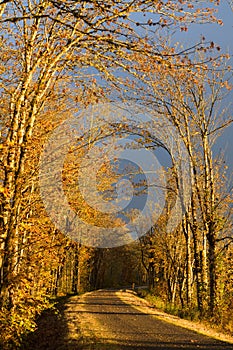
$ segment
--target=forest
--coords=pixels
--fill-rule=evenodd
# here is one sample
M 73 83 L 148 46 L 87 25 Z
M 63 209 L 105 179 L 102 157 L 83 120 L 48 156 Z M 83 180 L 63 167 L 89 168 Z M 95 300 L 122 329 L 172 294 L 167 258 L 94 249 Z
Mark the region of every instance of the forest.
M 174 33 L 189 33 L 193 25 L 224 24 L 218 14 L 219 0 L 200 1 L 120 0 L 0 0 L 0 152 L 0 345 L 5 349 L 17 349 L 26 333 L 35 331 L 37 316 L 52 306 L 59 296 L 79 294 L 96 289 L 145 286 L 149 298 L 169 312 L 192 319 L 206 320 L 228 333 L 233 333 L 233 247 L 232 224 L 232 187 L 223 153 L 213 155 L 213 148 L 219 137 L 233 121 L 230 102 L 232 70 L 230 53 L 224 52 L 218 44 L 203 37 L 188 47 L 174 38 Z

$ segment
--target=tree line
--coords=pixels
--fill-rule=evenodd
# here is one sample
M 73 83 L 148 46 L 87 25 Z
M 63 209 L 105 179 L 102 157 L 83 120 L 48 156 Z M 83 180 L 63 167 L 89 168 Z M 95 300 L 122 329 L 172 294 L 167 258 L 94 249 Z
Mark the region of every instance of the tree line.
M 187 31 L 192 23 L 222 22 L 215 13 L 219 1 L 206 1 L 206 8 L 193 1 L 97 1 L 56 1 L 41 0 L 31 1 L 0 1 L 1 48 L 0 65 L 1 112 L 0 131 L 1 138 L 0 179 L 0 227 L 1 231 L 0 266 L 0 296 L 1 343 L 4 348 L 16 348 L 25 333 L 35 330 L 35 317 L 50 305 L 50 299 L 60 295 L 84 292 L 91 289 L 132 284 L 148 284 L 151 291 L 173 305 L 178 305 L 184 313 L 196 309 L 201 317 L 209 317 L 232 330 L 230 315 L 233 297 L 231 270 L 232 238 L 231 195 L 227 188 L 226 172 L 222 158 L 213 158 L 212 147 L 217 137 L 232 121 L 230 113 L 222 107 L 223 98 L 230 89 L 231 68 L 227 63 L 229 56 L 220 52 L 220 48 L 213 42 L 207 42 L 204 37 L 194 46 L 184 49 L 182 45 L 172 44 L 166 34 L 175 30 Z M 46 141 L 56 127 L 85 107 L 103 102 L 122 101 L 128 100 L 151 108 L 157 116 L 161 115 L 173 125 L 189 156 L 191 187 L 190 203 L 182 221 L 168 233 L 169 214 L 173 211 L 175 195 L 180 187 L 175 166 L 169 170 L 166 203 L 158 220 L 145 235 L 132 244 L 121 247 L 100 249 L 85 246 L 81 243 L 70 239 L 56 228 L 49 218 L 41 198 L 39 177 L 40 159 Z M 82 158 L 96 142 L 114 134 L 138 136 L 138 142 L 145 146 L 156 141 L 143 130 L 131 129 L 126 126 L 111 125 L 111 128 L 99 128 L 77 140 L 76 148 L 68 154 L 64 164 L 63 187 L 71 206 L 88 222 L 104 228 L 108 225 L 121 226 L 123 219 L 111 214 L 100 213 L 85 202 L 77 186 L 76 179 Z M 116 173 L 109 162 L 100 171 L 99 191 L 106 194 L 111 192 L 114 184 L 121 175 Z

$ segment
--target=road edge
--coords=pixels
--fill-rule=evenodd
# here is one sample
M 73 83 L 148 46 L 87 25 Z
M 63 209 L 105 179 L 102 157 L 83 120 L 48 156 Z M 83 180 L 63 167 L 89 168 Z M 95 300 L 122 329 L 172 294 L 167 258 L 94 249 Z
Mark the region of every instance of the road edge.
M 123 301 L 127 304 L 144 313 L 147 313 L 161 320 L 180 327 L 191 330 L 203 335 L 231 344 L 233 344 L 233 337 L 227 335 L 220 332 L 218 332 L 209 326 L 201 322 L 197 322 L 184 319 L 178 317 L 164 312 L 156 308 L 146 300 L 138 296 L 137 293 L 131 290 L 124 289 L 122 290 L 116 291 L 116 295 Z M 137 304 L 132 304 L 132 296 L 137 300 Z M 121 293 L 125 293 L 127 296 L 131 296 L 131 298 L 123 297 L 125 296 Z

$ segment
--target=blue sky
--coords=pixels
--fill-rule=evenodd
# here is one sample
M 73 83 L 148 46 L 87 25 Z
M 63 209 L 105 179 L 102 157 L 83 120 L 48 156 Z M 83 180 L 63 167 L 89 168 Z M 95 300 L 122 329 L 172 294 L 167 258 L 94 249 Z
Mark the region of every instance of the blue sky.
M 217 12 L 215 16 L 223 21 L 223 25 L 215 23 L 199 24 L 191 24 L 189 27 L 187 32 L 185 31 L 181 32 L 179 29 L 171 35 L 171 42 L 178 42 L 185 48 L 191 47 L 197 43 L 204 35 L 206 42 L 214 42 L 217 47 L 218 45 L 221 49 L 220 53 L 228 53 L 233 57 L 233 0 L 221 0 L 219 6 L 216 6 Z M 224 152 L 227 165 L 229 166 L 228 172 L 229 178 L 233 171 L 233 123 L 231 127 L 230 125 L 219 138 L 216 143 L 214 150 L 215 156 L 221 152 Z M 228 115 L 233 116 L 233 89 L 222 103 L 222 107 L 229 107 Z M 135 18 L 139 21 L 145 21 L 145 17 L 136 14 Z M 208 1 L 200 1 L 200 6 L 208 7 Z M 232 67 L 233 63 L 233 58 L 228 62 Z M 228 2 L 232 1 L 232 9 Z M 215 54 L 219 54 L 217 50 Z M 169 36 L 171 33 L 167 32 Z M 155 15 L 155 19 L 158 19 Z
M 215 43 L 219 44 L 224 51 L 228 51 L 229 50 L 232 54 L 233 48 L 233 12 L 227 0 L 222 0 L 219 6 L 217 6 L 218 12 L 216 15 L 217 18 L 223 20 L 223 26 L 215 23 L 203 24 L 193 24 L 187 32 L 183 32 L 178 36 L 188 43 L 191 39 L 194 44 L 198 40 L 202 34 L 205 36 L 206 40 L 214 41 Z
M 216 23 L 198 24 L 191 24 L 189 27 L 187 32 L 185 31 L 181 32 L 178 28 L 172 35 L 171 40 L 173 42 L 178 42 L 185 48 L 191 47 L 201 40 L 199 38 L 205 37 L 206 42 L 213 42 L 222 49 L 219 53 L 229 53 L 232 57 L 228 63 L 233 67 L 233 0 L 221 0 L 220 5 L 216 7 L 217 11 L 215 16 L 223 21 L 222 25 Z M 233 186 L 233 122 L 232 125 L 227 127 L 222 134 L 217 140 L 213 148 L 214 153 L 214 157 L 224 154 L 225 160 L 228 167 L 227 174 L 229 178 L 229 187 Z M 233 120 L 233 89 L 223 101 L 220 109 L 229 108 L 227 113 Z M 145 18 L 136 14 L 137 21 L 145 21 Z M 205 7 L 208 5 L 208 1 L 200 1 L 200 5 Z M 232 3 L 232 7 L 230 6 L 230 2 Z M 233 78 L 231 82 L 233 85 Z
M 226 0 L 222 2 L 220 7 L 218 16 L 223 19 L 224 24 L 221 26 L 211 25 L 206 27 L 206 32 L 209 38 L 213 38 L 214 41 L 218 42 L 223 51 L 229 52 L 233 57 L 233 10 Z M 220 138 L 218 142 L 219 149 L 225 150 L 226 160 L 228 166 L 230 167 L 228 172 L 229 176 L 233 173 L 233 125 L 228 127 Z M 233 89 L 224 103 L 231 104 L 229 112 L 233 116 Z M 231 59 L 231 67 L 232 65 L 233 59 Z
M 233 55 L 233 10 L 226 0 L 221 2 L 219 9 L 218 17 L 223 20 L 223 25 L 219 26 L 215 24 L 208 25 L 203 28 L 206 38 L 214 41 L 218 43 L 222 49 L 223 52 L 229 52 L 229 54 Z M 233 125 L 232 125 L 226 129 L 222 136 L 218 140 L 216 149 L 219 150 L 225 151 L 226 162 L 229 168 L 228 175 L 231 176 L 233 172 Z M 227 98 L 223 103 L 227 105 L 231 105 L 229 109 L 229 113 L 233 116 L 233 89 Z M 232 65 L 233 59 L 231 59 L 231 67 Z M 198 29 L 202 31 L 202 28 Z
M 207 41 L 212 41 L 221 47 L 221 53 L 228 53 L 233 57 L 233 4 L 231 8 L 227 0 L 221 0 L 216 17 L 223 20 L 223 25 L 213 24 L 196 24 L 192 25 L 187 32 L 176 32 L 175 39 L 181 42 L 185 47 L 190 46 L 198 41 L 203 34 Z M 217 141 L 216 145 L 214 148 L 215 154 L 217 154 L 221 151 L 225 153 L 226 162 L 229 168 L 228 171 L 229 178 L 233 172 L 233 125 L 227 128 Z M 222 103 L 227 106 L 229 105 L 229 113 L 233 118 L 233 89 Z M 232 67 L 233 60 L 231 58 L 230 64 Z

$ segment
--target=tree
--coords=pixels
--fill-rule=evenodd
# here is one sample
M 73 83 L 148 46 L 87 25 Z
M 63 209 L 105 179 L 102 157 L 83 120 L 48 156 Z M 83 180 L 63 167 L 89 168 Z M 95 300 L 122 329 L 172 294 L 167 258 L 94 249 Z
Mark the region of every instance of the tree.
M 167 69 L 166 65 L 158 68 L 158 64 L 151 65 L 148 74 L 148 83 L 149 87 L 146 91 L 143 103 L 151 103 L 158 114 L 165 114 L 176 128 L 188 151 L 191 170 L 192 192 L 191 205 L 186 217 L 186 223 L 183 227 L 186 238 L 186 244 L 189 245 L 190 229 L 193 237 L 197 293 L 198 307 L 202 313 L 204 297 L 208 288 L 208 297 L 209 311 L 212 316 L 217 305 L 216 290 L 216 270 L 217 266 L 216 255 L 216 248 L 217 238 L 222 229 L 220 224 L 222 215 L 220 203 L 218 199 L 221 195 L 216 185 L 219 178 L 218 169 L 215 165 L 212 153 L 212 146 L 219 132 L 229 125 L 232 121 L 232 117 L 225 114 L 224 109 L 220 115 L 218 109 L 224 91 L 230 90 L 229 79 L 225 73 L 225 69 L 219 68 L 221 61 L 228 57 L 223 56 L 212 64 L 198 65 L 189 70 L 186 69 L 187 59 L 182 62 L 179 69 Z
M 94 95 L 95 103 L 102 96 L 107 85 L 118 88 L 124 79 L 116 73 L 117 68 L 135 76 L 135 68 L 139 68 L 135 57 L 140 54 L 164 62 L 169 65 L 170 57 L 176 57 L 179 53 L 168 47 L 161 49 L 159 45 L 154 46 L 146 36 L 147 29 L 169 27 L 180 23 L 181 28 L 186 28 L 186 23 L 193 21 L 215 20 L 212 8 L 200 9 L 195 2 L 191 4 L 187 1 L 174 2 L 136 1 L 129 3 L 122 1 L 117 2 L 113 1 L 104 2 L 100 1 L 81 2 L 65 1 L 8 1 L 0 1 L 1 45 L 2 54 L 0 59 L 1 77 L 0 86 L 2 94 L 1 120 L 1 174 L 0 195 L 1 215 L 0 219 L 1 235 L 1 257 L 0 261 L 1 281 L 1 306 L 3 313 L 7 312 L 9 321 L 18 304 L 22 303 L 22 298 L 16 297 L 22 285 L 22 271 L 27 262 L 32 263 L 28 256 L 36 255 L 37 249 L 42 250 L 43 245 L 33 238 L 38 234 L 53 242 L 56 231 L 50 226 L 41 206 L 34 206 L 38 193 L 37 181 L 33 178 L 37 176 L 38 156 L 33 148 L 33 138 L 37 137 L 37 128 L 39 124 L 48 132 L 65 116 L 59 111 L 57 120 L 52 123 L 48 120 L 50 108 L 66 101 L 66 105 L 62 112 L 70 108 L 70 113 L 75 113 L 84 103 L 82 97 L 87 99 L 86 103 L 92 102 Z M 34 263 L 35 272 L 46 271 L 46 276 L 57 267 L 52 265 L 48 268 L 43 260 L 37 270 Z M 104 83 L 95 80 L 86 73 L 86 68 L 91 68 L 102 76 Z M 43 290 L 47 288 L 38 280 L 38 285 L 33 287 L 29 284 L 28 290 Z M 145 16 L 145 21 L 139 22 L 133 18 L 135 11 Z M 38 216 L 43 212 L 44 221 L 40 222 Z M 36 169 L 34 173 L 30 171 L 31 162 Z M 35 147 L 41 149 L 36 142 Z M 29 243 L 33 246 L 25 248 Z M 46 250 L 49 244 L 44 244 Z M 33 239 L 29 239 L 32 232 Z

